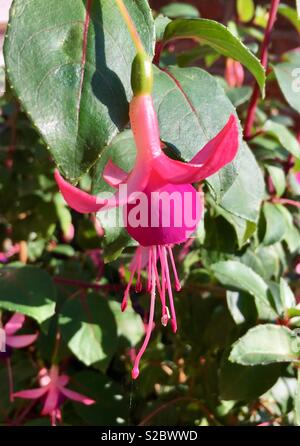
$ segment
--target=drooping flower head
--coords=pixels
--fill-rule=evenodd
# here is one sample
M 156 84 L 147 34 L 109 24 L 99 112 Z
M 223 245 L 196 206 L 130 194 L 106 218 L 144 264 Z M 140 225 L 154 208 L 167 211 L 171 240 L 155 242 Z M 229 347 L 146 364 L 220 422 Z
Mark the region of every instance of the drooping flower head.
M 203 212 L 203 202 L 202 197 L 191 184 L 199 182 L 212 175 L 234 159 L 238 149 L 238 130 L 236 117 L 231 115 L 224 128 L 210 141 L 204 146 L 190 162 L 186 163 L 169 158 L 162 150 L 158 122 L 152 99 L 152 63 L 143 50 L 138 52 L 132 67 L 132 82 L 133 98 L 130 104 L 130 122 L 136 146 L 136 160 L 132 171 L 128 173 L 109 160 L 102 175 L 110 186 L 117 188 L 113 198 L 105 199 L 90 195 L 69 184 L 56 169 L 55 176 L 58 185 L 67 203 L 78 212 L 94 212 L 114 206 L 123 206 L 124 224 L 128 232 L 139 244 L 131 265 L 131 276 L 124 294 L 122 310 L 126 310 L 131 284 L 137 275 L 136 291 L 142 290 L 141 273 L 144 268 L 148 275 L 147 288 L 151 295 L 149 317 L 145 339 L 141 348 L 135 359 L 132 374 L 134 380 L 139 374 L 139 363 L 150 339 L 153 326 L 156 295 L 158 291 L 162 306 L 161 323 L 166 326 L 170 318 L 173 331 L 177 331 L 177 324 L 173 296 L 170 270 L 172 269 L 176 291 L 181 289 L 172 252 L 172 246 L 186 241 L 195 230 Z M 126 194 L 121 193 L 126 186 Z
M 45 368 L 40 371 L 38 376 L 39 380 L 40 388 L 15 392 L 14 397 L 18 398 L 33 399 L 33 400 L 42 398 L 44 401 L 41 415 L 45 416 L 46 415 L 50 416 L 52 425 L 56 425 L 56 420 L 61 421 L 61 413 L 60 408 L 66 398 L 75 401 L 82 403 L 86 405 L 91 405 L 95 403 L 95 401 L 77 392 L 66 388 L 66 385 L 70 382 L 70 378 L 67 374 L 59 375 L 59 367 L 53 364 L 49 371 Z

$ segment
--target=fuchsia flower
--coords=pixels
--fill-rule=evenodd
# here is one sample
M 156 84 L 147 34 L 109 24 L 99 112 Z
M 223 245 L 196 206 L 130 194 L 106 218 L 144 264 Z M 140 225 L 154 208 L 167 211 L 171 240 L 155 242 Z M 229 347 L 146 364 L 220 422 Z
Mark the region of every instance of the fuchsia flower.
M 15 313 L 4 326 L 2 336 L 0 332 L 0 359 L 6 359 L 7 365 L 10 396 L 10 401 L 13 401 L 13 376 L 11 366 L 10 357 L 12 353 L 12 348 L 23 348 L 28 346 L 35 342 L 39 334 L 27 335 L 15 335 L 16 332 L 20 330 L 23 326 L 25 321 L 25 316 L 19 313 Z
M 225 78 L 227 82 L 230 87 L 240 87 L 243 85 L 244 79 L 244 69 L 240 62 L 237 61 L 231 58 L 226 59 Z
M 48 372 L 47 369 L 42 369 L 39 373 L 39 378 L 40 388 L 15 392 L 14 397 L 18 398 L 31 399 L 35 400 L 36 399 L 44 398 L 44 404 L 40 415 L 49 415 L 51 419 L 52 425 L 55 425 L 57 420 L 61 421 L 61 414 L 60 407 L 66 398 L 82 403 L 86 405 L 91 405 L 95 403 L 95 401 L 79 393 L 66 388 L 70 378 L 68 375 L 59 375 L 59 369 L 57 365 L 53 365 Z
M 19 313 L 15 313 L 7 323 L 3 327 L 5 335 L 5 346 L 10 348 L 4 348 L 2 354 L 8 356 L 11 352 L 11 348 L 23 348 L 28 346 L 35 342 L 39 334 L 27 335 L 15 335 L 16 332 L 20 330 L 23 326 L 25 321 L 25 316 Z M 1 356 L 1 350 L 0 351 L 0 358 Z
M 152 73 L 151 62 L 145 59 L 144 55 L 138 54 L 133 64 L 133 71 L 136 67 L 142 79 L 136 80 L 134 73 L 132 77 L 134 96 L 130 104 L 130 121 L 137 151 L 135 165 L 129 174 L 121 169 L 110 160 L 106 166 L 103 175 L 108 184 L 118 189 L 113 199 L 105 200 L 82 191 L 65 181 L 56 169 L 55 178 L 67 204 L 79 212 L 94 212 L 113 206 L 127 205 L 123 208 L 125 226 L 129 234 L 140 244 L 131 264 L 131 276 L 123 297 L 122 312 L 126 309 L 130 288 L 136 274 L 137 276 L 136 290 L 141 291 L 141 272 L 144 268 L 148 274 L 147 289 L 151 294 L 150 313 L 145 340 L 135 359 L 132 374 L 134 380 L 139 374 L 139 363 L 150 339 L 153 326 L 156 290 L 158 290 L 162 307 L 161 321 L 163 326 L 167 325 L 170 318 L 173 331 L 177 330 L 176 314 L 173 299 L 170 268 L 173 272 L 176 291 L 181 289 L 172 252 L 172 246 L 186 241 L 195 230 L 203 212 L 203 200 L 191 183 L 199 182 L 212 175 L 234 159 L 239 146 L 239 136 L 236 116 L 231 115 L 224 128 L 210 141 L 205 145 L 189 163 L 174 160 L 165 155 L 161 147 L 158 122 L 151 95 L 152 87 Z M 156 220 L 155 224 L 137 225 L 129 218 L 136 212 L 149 223 L 149 215 Z M 120 190 L 123 185 L 127 186 L 127 198 L 121 197 Z M 191 217 L 188 222 L 183 218 L 178 226 L 178 214 Z M 174 198 L 173 206 L 165 206 L 166 199 Z M 166 294 L 169 298 L 170 312 L 166 302 Z M 160 202 L 157 197 L 165 196 Z M 160 276 L 157 270 L 160 263 Z

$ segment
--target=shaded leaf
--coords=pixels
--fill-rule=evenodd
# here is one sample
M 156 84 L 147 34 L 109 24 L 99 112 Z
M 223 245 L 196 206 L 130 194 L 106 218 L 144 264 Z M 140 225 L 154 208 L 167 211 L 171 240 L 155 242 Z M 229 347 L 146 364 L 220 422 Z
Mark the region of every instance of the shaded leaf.
M 107 301 L 101 295 L 93 294 L 89 294 L 85 297 L 79 298 L 67 301 L 63 306 L 59 318 L 59 323 L 63 339 L 76 357 L 88 366 L 98 363 L 101 370 L 105 370 L 109 362 L 117 347 L 117 331 L 115 319 Z
M 291 330 L 286 327 L 269 324 L 257 326 L 251 329 L 241 338 L 234 344 L 229 358 L 230 361 L 245 365 L 250 365 L 267 364 L 279 362 L 289 362 L 297 360 L 300 352 L 300 348 L 297 342 L 297 337 Z
M 14 312 L 19 312 L 35 319 L 37 322 L 42 323 L 53 315 L 55 311 L 55 300 L 56 292 L 54 284 L 48 273 L 38 268 L 31 266 L 23 267 L 6 267 L 0 269 L 0 308 Z

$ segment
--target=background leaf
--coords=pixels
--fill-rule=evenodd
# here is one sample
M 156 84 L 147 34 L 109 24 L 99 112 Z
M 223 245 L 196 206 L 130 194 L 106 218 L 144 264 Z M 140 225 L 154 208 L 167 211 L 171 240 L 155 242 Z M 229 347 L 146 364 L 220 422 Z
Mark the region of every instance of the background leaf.
M 31 317 L 41 324 L 53 315 L 55 310 L 55 301 L 56 291 L 52 280 L 48 273 L 36 267 L 31 266 L 19 267 L 10 267 L 0 268 L 0 308 L 14 312 L 19 312 Z
M 106 300 L 100 295 L 90 293 L 80 299 L 76 298 L 65 303 L 62 308 L 59 319 L 59 323 L 63 339 L 76 357 L 88 366 L 98 363 L 101 370 L 105 370 L 111 358 L 117 347 L 117 332 L 115 320 L 112 312 Z
M 293 108 L 300 113 L 300 57 L 299 53 L 295 52 L 290 52 L 285 54 L 285 61 L 282 63 L 274 65 L 274 71 L 278 82 L 282 92 L 289 105 Z
M 295 360 L 297 360 L 300 350 L 296 351 L 294 347 L 296 335 L 289 329 L 285 327 L 268 324 L 260 325 L 251 329 L 241 338 L 234 344 L 229 358 L 231 362 L 236 362 L 243 365 L 249 365 L 268 364 L 278 362 L 289 362 Z

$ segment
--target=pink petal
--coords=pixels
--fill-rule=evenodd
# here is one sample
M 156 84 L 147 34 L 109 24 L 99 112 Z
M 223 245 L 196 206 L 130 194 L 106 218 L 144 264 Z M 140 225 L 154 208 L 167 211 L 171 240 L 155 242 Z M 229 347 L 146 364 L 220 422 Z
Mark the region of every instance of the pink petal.
M 6 339 L 6 344 L 11 347 L 14 348 L 21 348 L 26 347 L 30 345 L 35 342 L 38 336 L 38 334 L 33 334 L 35 335 L 25 335 L 7 336 Z
M 163 154 L 156 158 L 154 167 L 157 172 L 167 181 L 174 184 L 198 182 L 212 175 L 218 171 L 233 160 L 237 152 L 239 144 L 239 136 L 236 117 L 231 115 L 225 127 L 210 141 L 203 148 L 189 163 L 185 163 L 171 159 Z
M 70 380 L 70 377 L 67 375 L 60 375 L 57 382 L 59 387 L 63 387 L 67 385 Z
M 19 313 L 15 313 L 9 320 L 6 324 L 5 327 L 5 331 L 7 335 L 11 335 L 15 333 L 17 331 L 21 329 L 23 325 L 25 320 L 25 316 L 24 315 Z
M 128 177 L 128 173 L 115 164 L 114 164 L 112 160 L 109 160 L 104 169 L 103 173 L 103 177 L 106 182 L 111 186 L 116 188 L 119 184 L 124 183 L 126 182 Z
M 49 388 L 48 389 L 48 393 L 44 406 L 42 410 L 42 415 L 49 415 L 58 408 L 59 396 L 59 392 L 58 387 L 54 386 L 50 384 Z
M 14 393 L 14 397 L 18 398 L 31 399 L 37 399 L 41 397 L 47 392 L 48 392 L 48 387 L 44 387 L 46 388 L 42 388 L 27 390 L 25 390 Z
M 89 194 L 81 190 L 67 182 L 60 174 L 56 168 L 54 175 L 56 181 L 65 200 L 70 207 L 78 212 L 82 213 L 86 213 L 97 212 L 100 208 L 106 204 L 107 200 L 101 200 L 95 196 Z
M 86 405 L 91 405 L 95 403 L 95 401 L 79 393 L 66 388 L 60 386 L 59 388 L 61 393 L 71 400 L 80 402 Z

